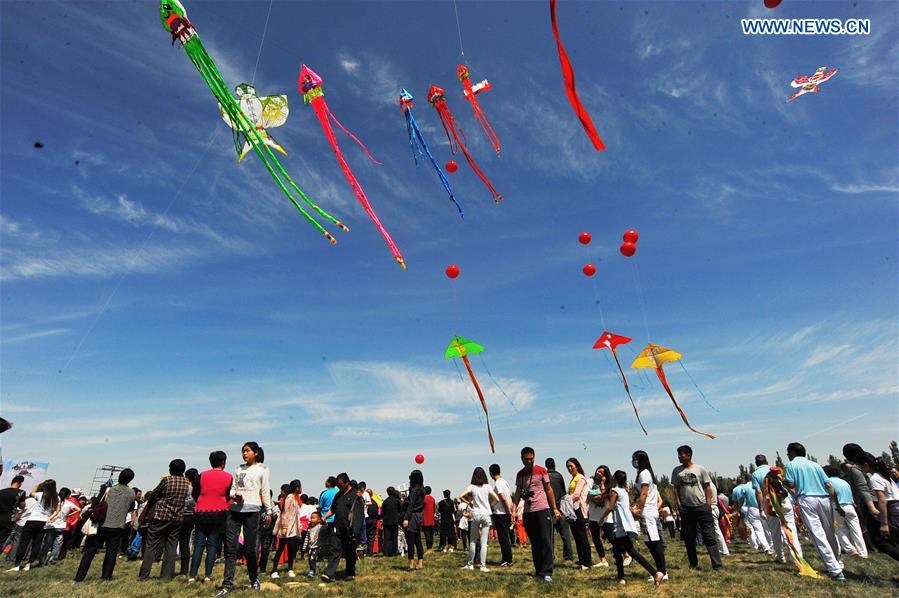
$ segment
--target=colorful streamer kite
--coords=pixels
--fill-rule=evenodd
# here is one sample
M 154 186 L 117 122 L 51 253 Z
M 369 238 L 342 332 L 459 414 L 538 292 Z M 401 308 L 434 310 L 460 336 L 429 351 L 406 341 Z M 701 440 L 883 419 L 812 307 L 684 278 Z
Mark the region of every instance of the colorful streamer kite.
M 375 213 L 361 185 L 345 160 L 341 151 L 331 124 L 331 119 L 363 149 L 372 162 L 379 164 L 372 156 L 363 143 L 343 126 L 331 112 L 324 98 L 321 77 L 303 63 L 298 82 L 298 87 L 306 103 L 311 104 L 342 169 L 355 195 L 362 206 L 380 232 L 396 260 L 405 271 L 406 266 L 404 260 L 399 250 L 387 231 Z
M 605 331 L 593 346 L 593 349 L 599 349 L 608 348 L 612 353 L 622 379 L 623 384 L 634 411 L 637 420 L 645 435 L 649 435 L 641 420 L 636 405 L 631 395 L 628 382 L 617 355 L 617 347 L 622 344 L 630 343 L 632 339 Z
M 254 126 L 265 145 L 283 154 L 288 155 L 281 145 L 277 143 L 267 130 L 283 125 L 287 119 L 290 112 L 286 95 L 266 96 L 258 97 L 254 86 L 247 83 L 241 83 L 235 89 L 239 107 L 243 113 Z M 220 112 L 223 119 L 233 130 L 235 147 L 238 155 L 239 164 L 253 147 L 241 134 L 240 126 L 232 121 L 224 107 L 220 105 Z
M 436 170 L 438 176 L 451 200 L 456 206 L 461 218 L 465 216 L 461 207 L 456 200 L 448 180 L 431 153 L 412 112 L 413 102 L 413 96 L 406 89 L 402 89 L 399 98 L 399 104 L 405 117 L 414 160 L 416 165 L 418 165 L 418 156 L 425 157 L 425 154 Z
M 475 118 L 480 124 L 484 132 L 488 138 L 497 155 L 500 156 L 501 148 L 500 141 L 495 131 L 492 127 L 478 101 L 477 95 L 485 91 L 492 89 L 492 85 L 486 79 L 476 84 L 472 84 L 468 67 L 459 63 L 457 70 L 457 76 L 463 86 L 463 92 L 466 98 L 471 103 Z
M 765 497 L 768 504 L 768 516 L 773 514 L 777 516 L 795 564 L 800 576 L 819 578 L 820 576 L 802 556 L 797 549 L 795 544 L 799 538 L 794 538 L 785 516 L 785 508 L 782 503 L 782 497 L 789 496 L 784 486 L 784 474 L 782 469 L 778 467 L 771 467 L 765 477 Z
M 663 370 L 663 364 L 680 360 L 683 356 L 678 352 L 656 345 L 650 343 L 646 347 L 637 357 L 630 367 L 633 369 L 644 369 L 650 367 L 655 370 L 661 383 L 677 409 L 683 421 L 690 430 L 698 434 L 714 439 L 714 435 L 699 431 L 692 427 L 687 418 L 684 412 L 678 403 L 668 383 Z
M 313 203 L 289 176 L 272 151 L 265 138 L 243 111 L 240 105 L 231 94 L 215 64 L 204 47 L 193 25 L 187 17 L 185 9 L 179 0 L 162 0 L 160 4 L 160 15 L 163 26 L 172 36 L 172 45 L 178 40 L 218 102 L 222 111 L 227 115 L 230 125 L 235 126 L 235 148 L 249 144 L 259 157 L 284 194 L 307 220 L 332 243 L 336 243 L 336 239 L 303 208 L 294 194 L 318 214 L 345 231 L 349 230 L 345 225 Z M 243 143 L 238 143 L 238 138 L 242 139 Z M 239 156 L 242 151 L 242 147 L 238 151 Z
M 480 400 L 486 419 L 486 423 L 491 452 L 495 453 L 494 439 L 491 431 L 489 419 L 489 414 L 484 395 L 475 376 L 468 359 L 468 355 L 481 353 L 486 349 L 481 345 L 459 336 L 454 336 L 450 343 L 445 351 L 446 359 L 461 358 L 465 366 Z
M 556 15 L 556 0 L 550 0 L 550 13 L 553 32 L 555 37 L 566 91 L 569 100 L 585 131 L 597 151 L 607 149 L 597 132 L 589 114 L 577 94 L 575 76 L 571 63 L 565 50 L 560 37 Z
M 807 93 L 820 93 L 820 85 L 832 78 L 839 70 L 835 68 L 827 71 L 827 67 L 819 67 L 813 76 L 800 76 L 795 78 L 791 83 L 791 87 L 800 89 L 787 99 L 785 103 L 789 103 L 798 97 Z
M 504 198 L 493 186 L 470 154 L 465 145 L 465 138 L 464 133 L 459 126 L 453 115 L 449 110 L 445 98 L 445 90 L 437 86 L 431 85 L 428 94 L 428 100 L 437 111 L 451 148 L 452 153 L 456 154 L 456 146 L 460 149 L 471 167 L 493 196 L 495 203 L 501 202 Z

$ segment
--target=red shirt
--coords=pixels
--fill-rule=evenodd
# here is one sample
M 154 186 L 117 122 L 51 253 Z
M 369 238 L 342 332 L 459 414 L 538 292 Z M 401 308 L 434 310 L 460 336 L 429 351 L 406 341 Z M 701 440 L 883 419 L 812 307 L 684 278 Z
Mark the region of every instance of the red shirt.
M 434 526 L 435 524 L 436 500 L 430 495 L 424 495 L 424 503 L 422 525 L 425 526 Z
M 200 494 L 195 509 L 196 512 L 216 512 L 228 510 L 228 503 L 227 496 L 232 484 L 232 475 L 222 470 L 211 469 L 203 472 L 200 476 Z
M 547 470 L 544 467 L 534 464 L 531 472 L 526 472 L 524 468 L 518 471 L 516 478 L 516 484 L 519 489 L 529 489 L 533 494 L 529 500 L 525 500 L 525 513 L 534 512 L 549 509 L 548 498 L 546 494 L 544 484 L 549 484 L 549 478 Z

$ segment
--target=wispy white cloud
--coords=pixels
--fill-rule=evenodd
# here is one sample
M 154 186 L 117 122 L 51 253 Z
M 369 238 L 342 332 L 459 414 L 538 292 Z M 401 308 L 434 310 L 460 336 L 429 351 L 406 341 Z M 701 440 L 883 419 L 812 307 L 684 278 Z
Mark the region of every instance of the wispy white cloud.
M 880 192 L 891 193 L 899 193 L 899 185 L 893 184 L 856 184 L 842 185 L 836 184 L 831 187 L 832 190 L 849 194 L 859 194 Z
M 809 368 L 824 363 L 838 357 L 845 356 L 854 351 L 853 345 L 845 344 L 830 346 L 823 346 L 811 351 L 801 368 Z
M 11 337 L 4 334 L 0 340 L 0 343 L 5 344 L 9 344 L 23 342 L 43 338 L 50 336 L 55 336 L 63 334 L 67 334 L 71 330 L 62 328 L 60 329 L 55 329 L 38 331 Z

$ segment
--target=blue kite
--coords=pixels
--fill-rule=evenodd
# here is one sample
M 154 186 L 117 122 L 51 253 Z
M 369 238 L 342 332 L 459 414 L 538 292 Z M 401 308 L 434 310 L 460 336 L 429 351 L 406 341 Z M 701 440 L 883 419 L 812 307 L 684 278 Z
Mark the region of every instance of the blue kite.
M 399 97 L 399 104 L 405 115 L 410 142 L 412 148 L 414 161 L 418 166 L 418 156 L 424 157 L 426 155 L 434 166 L 441 181 L 450 198 L 457 208 L 459 212 L 460 216 L 464 218 L 463 210 L 454 197 L 453 192 L 447 179 L 440 167 L 431 153 L 423 137 L 419 127 L 412 113 L 411 109 L 413 105 L 413 96 L 404 88 Z

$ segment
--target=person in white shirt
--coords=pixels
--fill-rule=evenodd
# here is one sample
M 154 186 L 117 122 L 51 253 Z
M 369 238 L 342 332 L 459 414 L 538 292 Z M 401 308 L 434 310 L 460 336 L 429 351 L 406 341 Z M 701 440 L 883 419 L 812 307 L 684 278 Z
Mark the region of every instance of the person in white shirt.
M 592 567 L 609 567 L 602 540 L 603 535 L 609 542 L 614 534 L 613 514 L 609 512 L 603 520 L 600 517 L 608 500 L 608 493 L 613 480 L 609 468 L 605 465 L 599 465 L 594 474 L 592 487 L 588 492 L 588 524 L 593 543 L 600 560 Z
M 492 508 L 495 503 L 499 502 L 499 498 L 489 485 L 485 470 L 481 467 L 476 467 L 473 472 L 470 485 L 460 494 L 459 499 L 469 505 L 471 509 L 471 518 L 469 522 L 469 558 L 468 563 L 463 569 L 474 570 L 475 551 L 479 539 L 480 543 L 480 550 L 479 559 L 481 572 L 485 573 L 490 571 L 487 565 L 486 559 Z
M 654 473 L 647 453 L 639 449 L 632 456 L 632 464 L 638 473 L 635 485 L 638 495 L 632 510 L 634 515 L 639 517 L 644 541 L 652 556 L 657 570 L 662 572 L 663 576 L 667 576 L 667 570 L 665 558 L 665 546 L 661 536 L 661 528 L 658 505 L 660 501 Z
M 29 571 L 31 563 L 39 563 L 39 559 L 45 527 L 48 521 L 56 516 L 59 510 L 60 502 L 56 489 L 56 480 L 48 479 L 40 483 L 25 502 L 25 507 L 21 517 L 24 523 L 15 558 L 15 566 L 10 571 Z M 29 559 L 22 564 L 30 544 L 31 550 Z
M 501 566 L 507 567 L 512 565 L 513 555 L 511 541 L 512 515 L 512 505 L 511 501 L 512 491 L 508 482 L 501 477 L 501 470 L 499 464 L 493 464 L 489 466 L 490 475 L 494 481 L 494 491 L 499 499 L 493 506 L 493 511 L 491 517 L 501 551 Z
M 664 573 L 659 571 L 634 548 L 631 538 L 636 536 L 639 529 L 632 515 L 630 508 L 630 501 L 627 489 L 627 476 L 624 471 L 618 470 L 614 474 L 615 487 L 611 488 L 608 502 L 601 514 L 602 519 L 609 512 L 613 513 L 614 531 L 614 537 L 612 541 L 619 584 L 625 586 L 624 571 L 624 556 L 629 555 L 646 569 L 651 575 L 656 586 L 660 585 L 664 578 Z
M 60 559 L 60 555 L 65 531 L 67 518 L 74 513 L 80 512 L 80 507 L 68 499 L 71 495 L 71 491 L 65 487 L 60 489 L 59 494 L 60 505 L 55 515 L 49 519 L 45 526 L 44 539 L 44 545 L 42 549 L 42 565 L 46 566 Z

